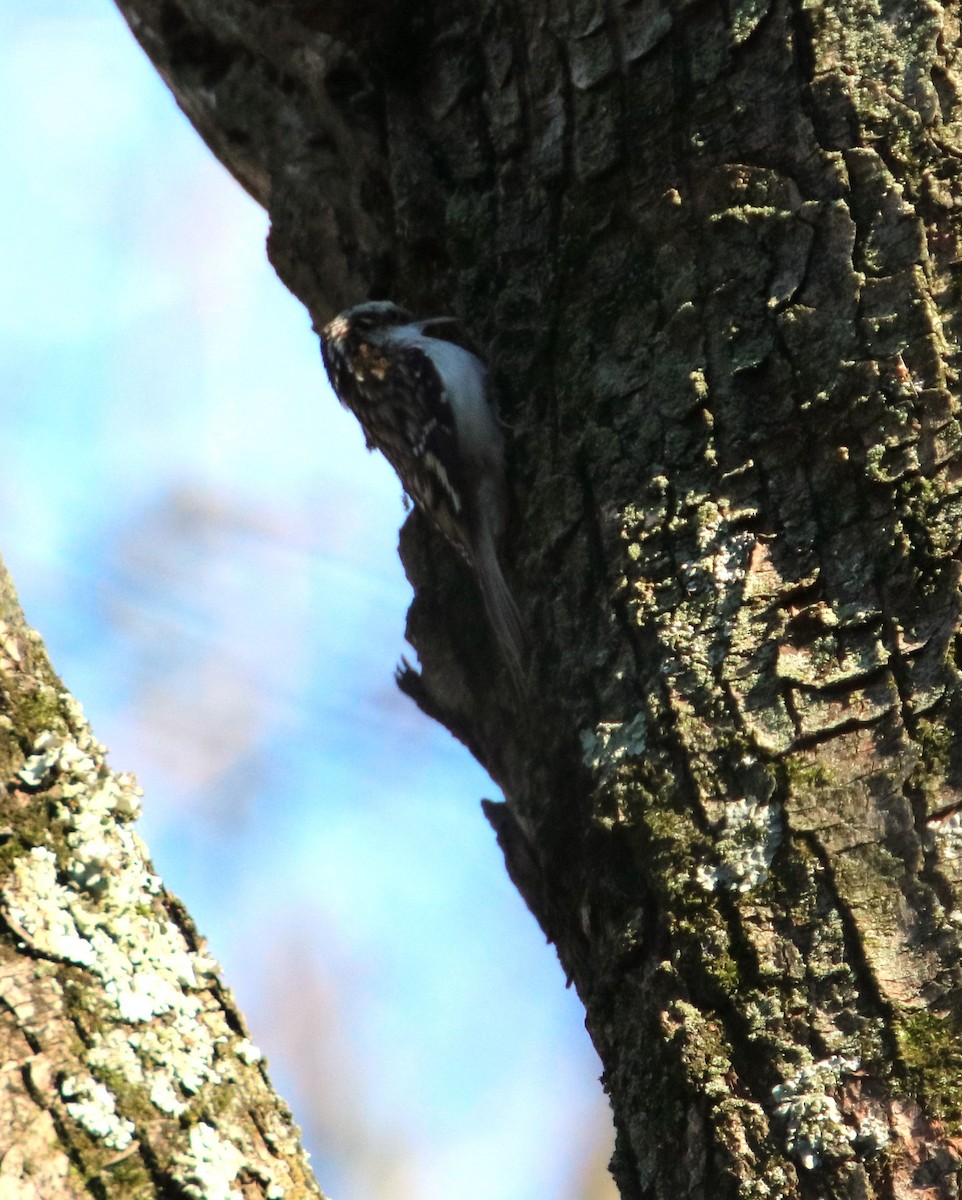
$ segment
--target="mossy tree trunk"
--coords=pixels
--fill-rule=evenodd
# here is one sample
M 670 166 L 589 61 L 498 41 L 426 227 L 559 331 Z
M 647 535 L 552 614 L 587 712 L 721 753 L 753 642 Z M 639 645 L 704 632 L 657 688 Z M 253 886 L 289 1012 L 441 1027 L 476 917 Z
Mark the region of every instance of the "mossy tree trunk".
M 960 686 L 958 272 L 962 192 L 958 0 L 612 0 L 353 3 L 348 0 L 118 0 L 135 33 L 209 146 L 271 214 L 270 259 L 319 324 L 346 304 L 386 295 L 421 313 L 456 312 L 491 363 L 509 439 L 513 519 L 504 557 L 529 630 L 529 694 L 519 698 L 498 669 L 472 580 L 416 515 L 405 525 L 401 552 L 417 592 L 408 627 L 424 669 L 400 683 L 469 745 L 506 791 L 507 806 L 488 805 L 511 873 L 583 999 L 619 1131 L 613 1168 L 624 1197 L 956 1197 L 959 1193 L 958 1117 L 962 1111 Z
M 71 1200 L 75 1197 L 128 1200 L 178 1196 L 189 1200 L 319 1198 L 290 1113 L 273 1091 L 236 1007 L 186 912 L 162 887 L 131 824 L 139 810 L 139 791 L 130 776 L 111 773 L 79 707 L 52 671 L 38 634 L 26 626 L 9 578 L 0 562 L 0 1115 L 0 1196 L 5 1200 Z

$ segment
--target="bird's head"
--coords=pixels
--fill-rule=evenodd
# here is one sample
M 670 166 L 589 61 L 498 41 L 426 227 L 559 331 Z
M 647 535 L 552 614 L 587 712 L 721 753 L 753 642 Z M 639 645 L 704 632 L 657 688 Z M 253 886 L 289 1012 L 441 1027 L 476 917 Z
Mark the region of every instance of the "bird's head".
M 394 327 L 412 324 L 413 318 L 411 314 L 393 302 L 383 301 L 369 301 L 346 310 L 336 316 L 322 331 L 322 336 L 326 341 L 337 344 L 342 344 L 353 336 L 361 337 Z

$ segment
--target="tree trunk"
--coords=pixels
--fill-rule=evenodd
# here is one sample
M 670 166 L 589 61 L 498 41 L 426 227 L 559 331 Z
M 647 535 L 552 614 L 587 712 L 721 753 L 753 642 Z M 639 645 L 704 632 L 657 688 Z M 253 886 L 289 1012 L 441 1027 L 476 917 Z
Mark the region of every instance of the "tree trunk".
M 130 776 L 111 773 L 77 703 L 54 675 L 37 634 L 26 626 L 9 579 L 0 563 L 0 1044 L 3 1080 L 0 1090 L 0 1196 L 5 1200 L 64 1200 L 81 1196 L 140 1198 L 171 1196 L 208 1200 L 322 1196 L 306 1163 L 290 1113 L 271 1089 L 259 1053 L 190 920 L 176 899 L 164 891 L 130 822 L 139 812 L 139 791 Z
M 402 555 L 417 593 L 408 628 L 424 669 L 402 673 L 401 685 L 468 745 L 506 791 L 506 806 L 488 805 L 511 873 L 583 999 L 619 1131 L 613 1169 L 624 1197 L 957 1197 L 962 1063 L 959 989 L 962 859 L 958 565 L 960 442 L 955 384 L 959 316 L 957 211 L 962 202 L 958 0 L 610 0 L 562 5 L 311 0 L 118 0 L 134 32 L 213 151 L 271 214 L 270 259 L 319 326 L 347 304 L 385 295 L 422 314 L 458 314 L 491 364 L 508 436 L 513 517 L 503 556 L 529 630 L 528 694 L 516 695 L 499 669 L 472 578 L 415 512 L 402 533 Z

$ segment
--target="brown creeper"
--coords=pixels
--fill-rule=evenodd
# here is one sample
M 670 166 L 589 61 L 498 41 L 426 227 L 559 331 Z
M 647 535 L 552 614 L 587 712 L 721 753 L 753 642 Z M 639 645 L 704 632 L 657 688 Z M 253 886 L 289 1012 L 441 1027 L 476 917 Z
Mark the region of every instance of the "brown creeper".
M 387 300 L 364 303 L 338 315 L 321 330 L 322 355 L 332 386 L 342 404 L 358 417 L 370 449 L 380 449 L 398 475 L 409 497 L 474 568 L 492 628 L 515 683 L 521 680 L 522 625 L 518 610 L 501 570 L 497 550 L 504 523 L 505 500 L 503 439 L 489 400 L 486 367 L 478 357 L 453 342 L 426 332 L 452 322 L 440 319 L 415 321 L 409 313 Z

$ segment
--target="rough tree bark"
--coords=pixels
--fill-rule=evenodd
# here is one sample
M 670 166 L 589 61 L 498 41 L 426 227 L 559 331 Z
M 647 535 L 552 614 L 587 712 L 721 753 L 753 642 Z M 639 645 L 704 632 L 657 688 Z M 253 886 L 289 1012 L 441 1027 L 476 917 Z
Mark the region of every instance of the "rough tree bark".
M 958 0 L 514 0 L 371 0 L 118 0 L 135 34 L 210 147 L 271 215 L 270 260 L 319 325 L 346 304 L 386 295 L 421 313 L 456 312 L 491 362 L 509 438 L 514 520 L 504 557 L 530 632 L 530 693 L 519 699 L 497 668 L 472 580 L 415 513 L 402 532 L 402 555 L 417 592 L 408 627 L 424 668 L 400 683 L 469 746 L 504 789 L 508 804 L 487 806 L 513 876 L 583 999 L 618 1127 L 613 1170 L 624 1197 L 954 1197 L 960 1193 L 962 789 L 959 550 L 958 251 L 962 192 Z
M 111 773 L 78 705 L 53 673 L 38 634 L 26 626 L 9 578 L 0 562 L 0 1063 L 0 1196 L 4 1200 L 70 1200 L 74 1197 L 212 1200 L 322 1196 L 306 1163 L 290 1113 L 274 1093 L 232 997 L 219 980 L 218 969 L 179 903 L 163 889 L 130 822 L 139 812 L 139 791 L 130 776 Z

